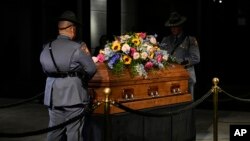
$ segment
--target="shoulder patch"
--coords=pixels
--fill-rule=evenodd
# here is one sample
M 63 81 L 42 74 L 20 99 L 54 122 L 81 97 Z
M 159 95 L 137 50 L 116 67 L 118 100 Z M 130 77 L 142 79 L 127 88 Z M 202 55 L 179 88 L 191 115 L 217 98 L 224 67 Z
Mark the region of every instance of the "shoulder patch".
M 193 45 L 198 46 L 198 43 L 195 37 L 193 37 L 191 42 L 192 42 Z
M 194 40 L 194 45 L 197 46 L 198 46 L 198 44 L 197 40 Z
M 84 43 L 82 43 L 80 48 L 85 54 L 90 55 L 89 49 L 88 48 L 86 44 Z

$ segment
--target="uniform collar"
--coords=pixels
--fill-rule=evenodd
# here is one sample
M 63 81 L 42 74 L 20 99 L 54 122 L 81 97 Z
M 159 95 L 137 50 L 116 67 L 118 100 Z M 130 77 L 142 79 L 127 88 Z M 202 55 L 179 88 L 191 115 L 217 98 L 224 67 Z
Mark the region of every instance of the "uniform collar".
M 180 38 L 183 34 L 183 32 L 180 33 L 176 36 L 174 37 Z
M 70 39 L 68 36 L 64 35 L 58 35 L 57 38 L 60 39 Z

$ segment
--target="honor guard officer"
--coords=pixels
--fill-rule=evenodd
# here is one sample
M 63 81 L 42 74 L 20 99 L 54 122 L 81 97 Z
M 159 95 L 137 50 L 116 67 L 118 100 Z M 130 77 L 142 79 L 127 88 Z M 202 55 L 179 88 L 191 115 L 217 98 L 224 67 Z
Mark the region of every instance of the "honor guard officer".
M 80 44 L 72 40 L 76 37 L 76 30 L 80 23 L 76 18 L 75 14 L 71 11 L 66 11 L 58 18 L 58 30 L 59 34 L 56 39 L 44 45 L 44 47 L 40 55 L 40 62 L 42 66 L 43 70 L 47 76 L 46 84 L 45 89 L 44 104 L 48 106 L 49 116 L 49 127 L 55 126 L 68 120 L 80 114 L 84 111 L 84 107 L 89 103 L 89 99 L 87 82 L 93 77 L 96 72 L 96 66 L 92 59 L 92 58 L 87 47 L 84 43 Z M 83 137 L 84 117 L 62 128 L 52 131 L 47 134 L 47 141 L 60 141 L 67 138 L 67 141 L 83 141 Z
M 194 65 L 199 63 L 200 61 L 200 53 L 198 44 L 196 38 L 192 36 L 186 34 L 183 30 L 183 25 L 186 21 L 186 17 L 182 16 L 178 13 L 173 11 L 170 15 L 169 19 L 166 21 L 165 26 L 170 28 L 171 32 L 172 33 L 168 36 L 163 38 L 163 39 L 161 43 L 161 48 L 167 50 L 173 58 L 175 58 L 177 62 L 185 67 L 189 73 L 190 74 L 190 78 L 188 82 L 189 91 L 192 95 L 192 96 L 194 100 L 194 88 L 196 81 L 196 77 Z

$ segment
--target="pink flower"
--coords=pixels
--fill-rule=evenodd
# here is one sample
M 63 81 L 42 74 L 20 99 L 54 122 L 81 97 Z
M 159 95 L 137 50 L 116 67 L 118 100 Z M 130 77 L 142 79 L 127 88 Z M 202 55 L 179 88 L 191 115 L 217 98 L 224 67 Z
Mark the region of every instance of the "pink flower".
M 139 34 L 139 38 L 140 36 L 143 40 L 146 36 L 146 33 L 144 32 L 140 32 Z
M 102 63 L 105 61 L 105 57 L 104 54 L 98 54 L 97 57 L 98 61 Z
M 162 58 L 163 60 L 162 55 L 157 55 L 157 60 L 158 64 L 160 62 L 162 62 Z
M 136 60 L 140 58 L 140 54 L 137 52 L 136 51 L 133 55 L 133 59 Z
M 130 49 L 130 53 L 132 57 L 136 51 L 136 49 L 131 47 Z
M 151 69 L 153 67 L 153 63 L 149 61 L 149 62 L 146 63 L 145 66 L 146 69 Z

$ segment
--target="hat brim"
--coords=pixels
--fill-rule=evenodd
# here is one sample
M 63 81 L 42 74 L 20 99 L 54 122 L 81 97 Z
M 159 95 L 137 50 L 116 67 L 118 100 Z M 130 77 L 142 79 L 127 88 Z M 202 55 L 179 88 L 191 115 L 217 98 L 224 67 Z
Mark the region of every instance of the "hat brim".
M 165 24 L 166 28 L 167 27 L 180 26 L 181 25 L 185 22 L 187 18 L 182 16 L 178 22 L 172 23 L 168 20 Z
M 58 21 L 68 21 L 73 23 L 77 26 L 82 26 L 82 24 L 78 21 L 65 18 L 59 18 Z

